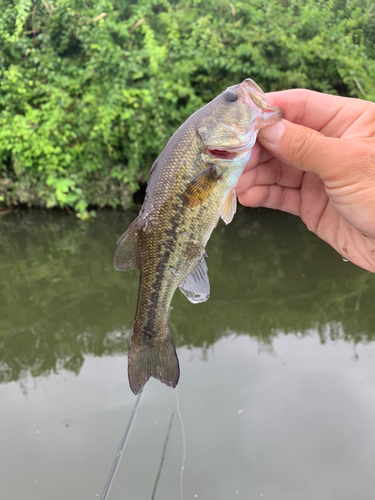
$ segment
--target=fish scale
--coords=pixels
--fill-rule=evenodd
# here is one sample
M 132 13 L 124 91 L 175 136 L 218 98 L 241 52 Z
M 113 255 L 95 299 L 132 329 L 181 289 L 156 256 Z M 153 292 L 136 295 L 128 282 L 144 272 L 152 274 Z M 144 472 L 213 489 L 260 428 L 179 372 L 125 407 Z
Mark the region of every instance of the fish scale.
M 137 267 L 141 273 L 136 314 L 130 335 L 128 362 L 129 385 L 136 395 L 151 376 L 172 387 L 177 385 L 180 372 L 178 360 L 173 341 L 168 326 L 168 313 L 175 290 L 179 287 L 189 300 L 194 303 L 206 301 L 209 296 L 209 285 L 207 269 L 204 259 L 206 244 L 221 215 L 226 223 L 230 222 L 236 209 L 235 186 L 248 160 L 259 129 L 282 118 L 282 111 L 278 108 L 272 108 L 261 90 L 255 83 L 248 79 L 241 84 L 230 87 L 204 107 L 192 115 L 174 134 L 151 169 L 144 202 L 139 215 L 119 241 L 115 257 L 115 268 L 125 271 Z

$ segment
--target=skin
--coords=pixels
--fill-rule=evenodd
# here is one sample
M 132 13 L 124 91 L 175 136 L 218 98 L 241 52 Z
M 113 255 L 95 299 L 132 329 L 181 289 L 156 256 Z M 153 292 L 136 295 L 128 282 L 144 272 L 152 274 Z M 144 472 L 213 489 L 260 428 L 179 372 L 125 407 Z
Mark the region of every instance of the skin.
M 296 89 L 266 94 L 272 105 L 281 107 L 285 113 L 285 119 L 260 131 L 250 159 L 236 187 L 236 192 L 242 205 L 254 207 L 261 206 L 285 211 L 300 217 L 309 229 L 328 243 L 344 257 L 364 269 L 375 272 L 375 104 L 367 101 L 328 95 L 306 90 Z

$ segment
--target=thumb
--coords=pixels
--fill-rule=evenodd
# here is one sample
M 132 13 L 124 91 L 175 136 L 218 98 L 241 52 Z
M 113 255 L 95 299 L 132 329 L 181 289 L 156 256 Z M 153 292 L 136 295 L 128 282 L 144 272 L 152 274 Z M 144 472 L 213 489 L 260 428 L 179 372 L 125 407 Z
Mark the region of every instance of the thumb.
M 318 175 L 322 178 L 327 176 L 335 166 L 341 164 L 342 156 L 342 150 L 339 139 L 326 137 L 320 133 L 312 129 L 299 125 L 295 124 L 284 119 L 259 131 L 258 138 L 259 142 L 281 162 L 297 169 L 314 173 Z

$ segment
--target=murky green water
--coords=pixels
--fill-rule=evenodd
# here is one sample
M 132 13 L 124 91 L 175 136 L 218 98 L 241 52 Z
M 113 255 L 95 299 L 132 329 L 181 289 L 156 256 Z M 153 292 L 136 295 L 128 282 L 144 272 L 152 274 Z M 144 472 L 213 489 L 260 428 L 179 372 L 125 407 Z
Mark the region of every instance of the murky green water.
M 171 429 L 155 499 L 180 500 L 180 470 L 186 452 L 183 480 L 183 498 L 205 500 L 258 499 L 271 500 L 375 500 L 375 276 L 342 261 L 341 257 L 305 229 L 295 217 L 263 210 L 241 210 L 228 228 L 220 223 L 207 246 L 212 298 L 205 304 L 193 305 L 177 290 L 170 321 L 181 364 L 181 379 L 178 388 L 179 414 L 174 391 L 153 380 L 147 385 L 133 429 L 108 500 L 151 500 L 170 421 Z M 116 273 L 112 264 L 116 241 L 135 215 L 104 212 L 93 223 L 84 223 L 61 213 L 23 212 L 2 217 L 0 228 L 0 498 L 9 500 L 94 499 L 100 496 L 135 399 L 128 386 L 126 370 L 127 338 L 135 310 L 138 281 L 138 272 Z M 184 442 L 180 416 L 184 424 L 186 448 Z

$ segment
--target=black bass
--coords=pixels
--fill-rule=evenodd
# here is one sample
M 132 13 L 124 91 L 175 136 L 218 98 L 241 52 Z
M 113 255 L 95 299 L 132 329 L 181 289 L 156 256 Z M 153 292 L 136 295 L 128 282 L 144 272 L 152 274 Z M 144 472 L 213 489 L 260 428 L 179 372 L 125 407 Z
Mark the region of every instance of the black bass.
M 129 382 L 133 393 L 138 394 L 151 376 L 172 387 L 177 385 L 180 373 L 178 360 L 173 340 L 168 327 L 168 314 L 171 301 L 177 286 L 193 304 L 205 301 L 209 298 L 209 283 L 205 258 L 205 246 L 220 217 L 228 224 L 236 212 L 236 197 L 234 189 L 249 159 L 259 129 L 282 119 L 283 113 L 280 108 L 272 108 L 263 91 L 252 80 L 248 79 L 240 84 L 229 87 L 212 101 L 192 115 L 173 135 L 151 169 L 144 203 L 138 216 L 119 240 L 115 258 L 115 268 L 124 271 L 136 268 L 141 272 L 136 315 L 132 327 L 129 344 L 128 367 Z

